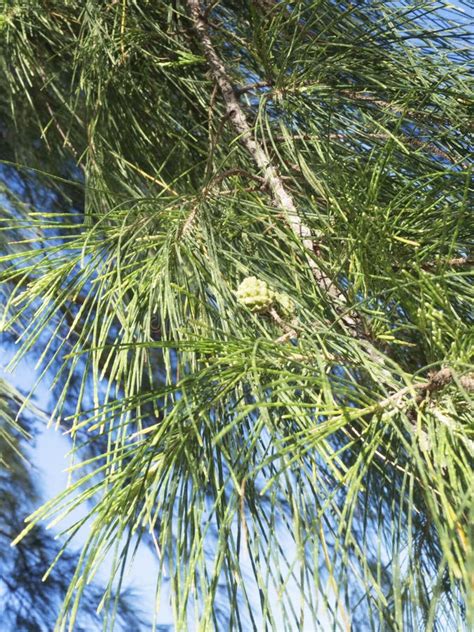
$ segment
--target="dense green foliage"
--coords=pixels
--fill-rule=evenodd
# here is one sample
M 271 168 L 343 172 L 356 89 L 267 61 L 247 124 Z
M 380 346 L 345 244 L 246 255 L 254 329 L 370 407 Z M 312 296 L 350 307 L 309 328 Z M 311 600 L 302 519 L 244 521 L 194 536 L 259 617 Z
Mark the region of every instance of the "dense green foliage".
M 80 502 L 87 505 L 90 532 L 58 621 L 58 630 L 74 629 L 74 610 L 106 551 L 115 549 L 114 570 L 104 602 L 108 608 L 138 539 L 152 544 L 160 561 L 156 592 L 170 578 L 176 630 L 463 630 L 472 608 L 474 498 L 472 396 L 473 298 L 469 193 L 472 78 L 462 8 L 430 1 L 226 0 L 199 4 L 190 0 L 47 1 L 5 3 L 0 28 L 0 132 L 2 136 L 2 254 L 3 330 L 19 337 L 18 357 L 37 357 L 44 375 L 56 375 L 57 405 L 52 417 L 71 431 L 75 483 L 32 515 L 30 525 L 67 513 Z

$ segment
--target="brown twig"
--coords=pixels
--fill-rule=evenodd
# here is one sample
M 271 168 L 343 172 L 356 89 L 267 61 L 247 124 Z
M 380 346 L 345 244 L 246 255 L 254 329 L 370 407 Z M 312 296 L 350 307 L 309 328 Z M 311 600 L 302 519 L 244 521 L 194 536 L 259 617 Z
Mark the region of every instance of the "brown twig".
M 281 343 L 285 342 L 290 339 L 297 338 L 298 335 L 295 329 L 283 319 L 281 317 L 278 313 L 274 307 L 271 307 L 268 313 L 279 327 L 285 332 L 283 336 L 279 337 L 276 342 Z
M 377 403 L 377 410 L 385 409 L 390 406 L 401 408 L 406 396 L 410 394 L 414 389 L 417 393 L 414 401 L 418 405 L 422 403 L 428 396 L 441 390 L 453 382 L 456 377 L 451 368 L 443 368 L 436 372 L 432 373 L 429 377 L 428 381 L 411 386 L 407 386 L 392 394 Z M 469 373 L 459 378 L 459 383 L 467 392 L 474 392 L 474 373 Z
M 261 177 L 251 173 L 241 168 L 231 168 L 224 171 L 213 176 L 208 184 L 205 189 L 206 194 L 207 193 L 225 179 L 229 177 L 236 176 L 240 176 L 252 179 L 261 185 L 265 183 L 265 179 Z
M 273 84 L 269 81 L 258 81 L 256 82 L 250 83 L 243 86 L 234 88 L 236 95 L 240 96 L 245 93 L 262 88 L 270 88 Z
M 211 179 L 203 190 L 202 193 L 202 198 L 205 198 L 210 192 L 210 191 L 226 178 L 237 175 L 247 177 L 253 179 L 261 185 L 264 184 L 264 179 L 248 172 L 240 168 L 232 168 L 215 175 Z M 189 233 L 194 224 L 198 211 L 199 206 L 197 202 L 192 208 L 182 227 L 180 234 L 180 237 L 186 237 Z
M 431 270 L 436 269 L 439 265 L 443 265 L 448 267 L 459 268 L 468 267 L 474 264 L 474 257 L 457 257 L 445 260 L 441 259 L 437 261 L 425 263 L 421 264 L 421 268 L 428 271 Z

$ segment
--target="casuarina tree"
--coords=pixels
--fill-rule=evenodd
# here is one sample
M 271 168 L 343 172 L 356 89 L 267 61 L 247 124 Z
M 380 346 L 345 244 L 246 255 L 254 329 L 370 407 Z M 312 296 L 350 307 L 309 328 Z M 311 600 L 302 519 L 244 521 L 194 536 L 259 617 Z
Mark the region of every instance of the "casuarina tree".
M 67 526 L 66 535 L 89 529 L 57 621 L 57 630 L 75 630 L 75 614 L 86 586 L 109 551 L 114 551 L 109 583 L 102 600 L 109 626 L 127 567 L 139 543 L 156 552 L 156 611 L 159 624 L 162 589 L 167 582 L 176 630 L 462 630 L 472 624 L 474 499 L 472 402 L 473 300 L 469 187 L 472 143 L 472 74 L 467 3 L 423 0 L 207 0 L 50 0 L 43 2 L 4 2 L 0 19 L 0 130 L 2 142 L 1 322 L 5 338 L 18 346 L 15 360 L 34 358 L 40 375 L 54 386 L 52 421 L 65 429 L 72 442 L 71 485 L 34 512 L 17 543 L 42 524 L 83 506 L 87 516 Z

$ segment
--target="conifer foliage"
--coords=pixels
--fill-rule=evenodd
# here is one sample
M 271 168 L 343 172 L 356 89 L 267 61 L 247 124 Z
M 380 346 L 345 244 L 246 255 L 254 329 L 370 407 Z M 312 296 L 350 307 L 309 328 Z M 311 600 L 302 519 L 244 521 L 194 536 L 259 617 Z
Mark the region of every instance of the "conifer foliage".
M 79 503 L 87 508 L 89 535 L 58 617 L 57 630 L 74 629 L 75 610 L 106 552 L 114 550 L 110 581 L 101 603 L 114 626 L 114 599 L 138 541 L 150 545 L 157 555 L 157 611 L 164 583 L 169 582 L 176 630 L 462 630 L 472 619 L 474 498 L 472 398 L 474 390 L 473 345 L 472 225 L 469 202 L 472 96 L 466 5 L 424 0 L 152 0 L 4 2 L 0 18 L 1 252 L 2 330 L 17 340 L 17 359 L 35 357 L 43 377 L 54 380 L 56 405 L 51 418 L 67 429 L 72 441 L 72 484 L 34 513 L 20 538 L 41 522 L 66 515 Z M 69 535 L 81 528 L 83 520 L 66 528 Z

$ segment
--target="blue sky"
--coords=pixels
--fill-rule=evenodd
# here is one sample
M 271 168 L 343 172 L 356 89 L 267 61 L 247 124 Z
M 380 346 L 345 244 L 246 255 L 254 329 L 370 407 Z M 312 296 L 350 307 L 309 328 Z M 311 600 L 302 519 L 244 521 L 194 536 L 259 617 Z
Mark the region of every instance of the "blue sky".
M 67 467 L 70 442 L 59 428 L 43 426 L 38 434 L 35 446 L 32 451 L 32 462 L 38 470 L 38 480 L 45 501 L 66 489 L 68 481 Z M 155 556 L 145 545 L 141 545 L 125 579 L 125 587 L 133 588 L 135 593 L 140 596 L 140 608 L 152 622 L 154 614 L 154 609 L 157 566 Z M 6 372 L 5 368 L 13 354 L 13 349 L 5 344 L 0 335 L 0 377 L 13 384 L 24 394 L 28 394 L 38 377 L 37 373 L 27 360 L 23 360 L 13 372 Z M 36 390 L 33 398 L 34 404 L 44 411 L 52 410 L 51 396 L 46 383 L 42 383 Z M 157 623 L 171 626 L 172 614 L 165 585 L 162 595 Z M 86 508 L 76 508 L 55 530 L 56 532 L 84 517 Z M 84 543 L 87 531 L 83 530 L 73 539 L 73 546 L 79 550 Z M 104 562 L 99 577 L 103 580 L 107 580 L 110 559 Z M 15 632 L 8 630 L 2 630 L 2 632 Z

